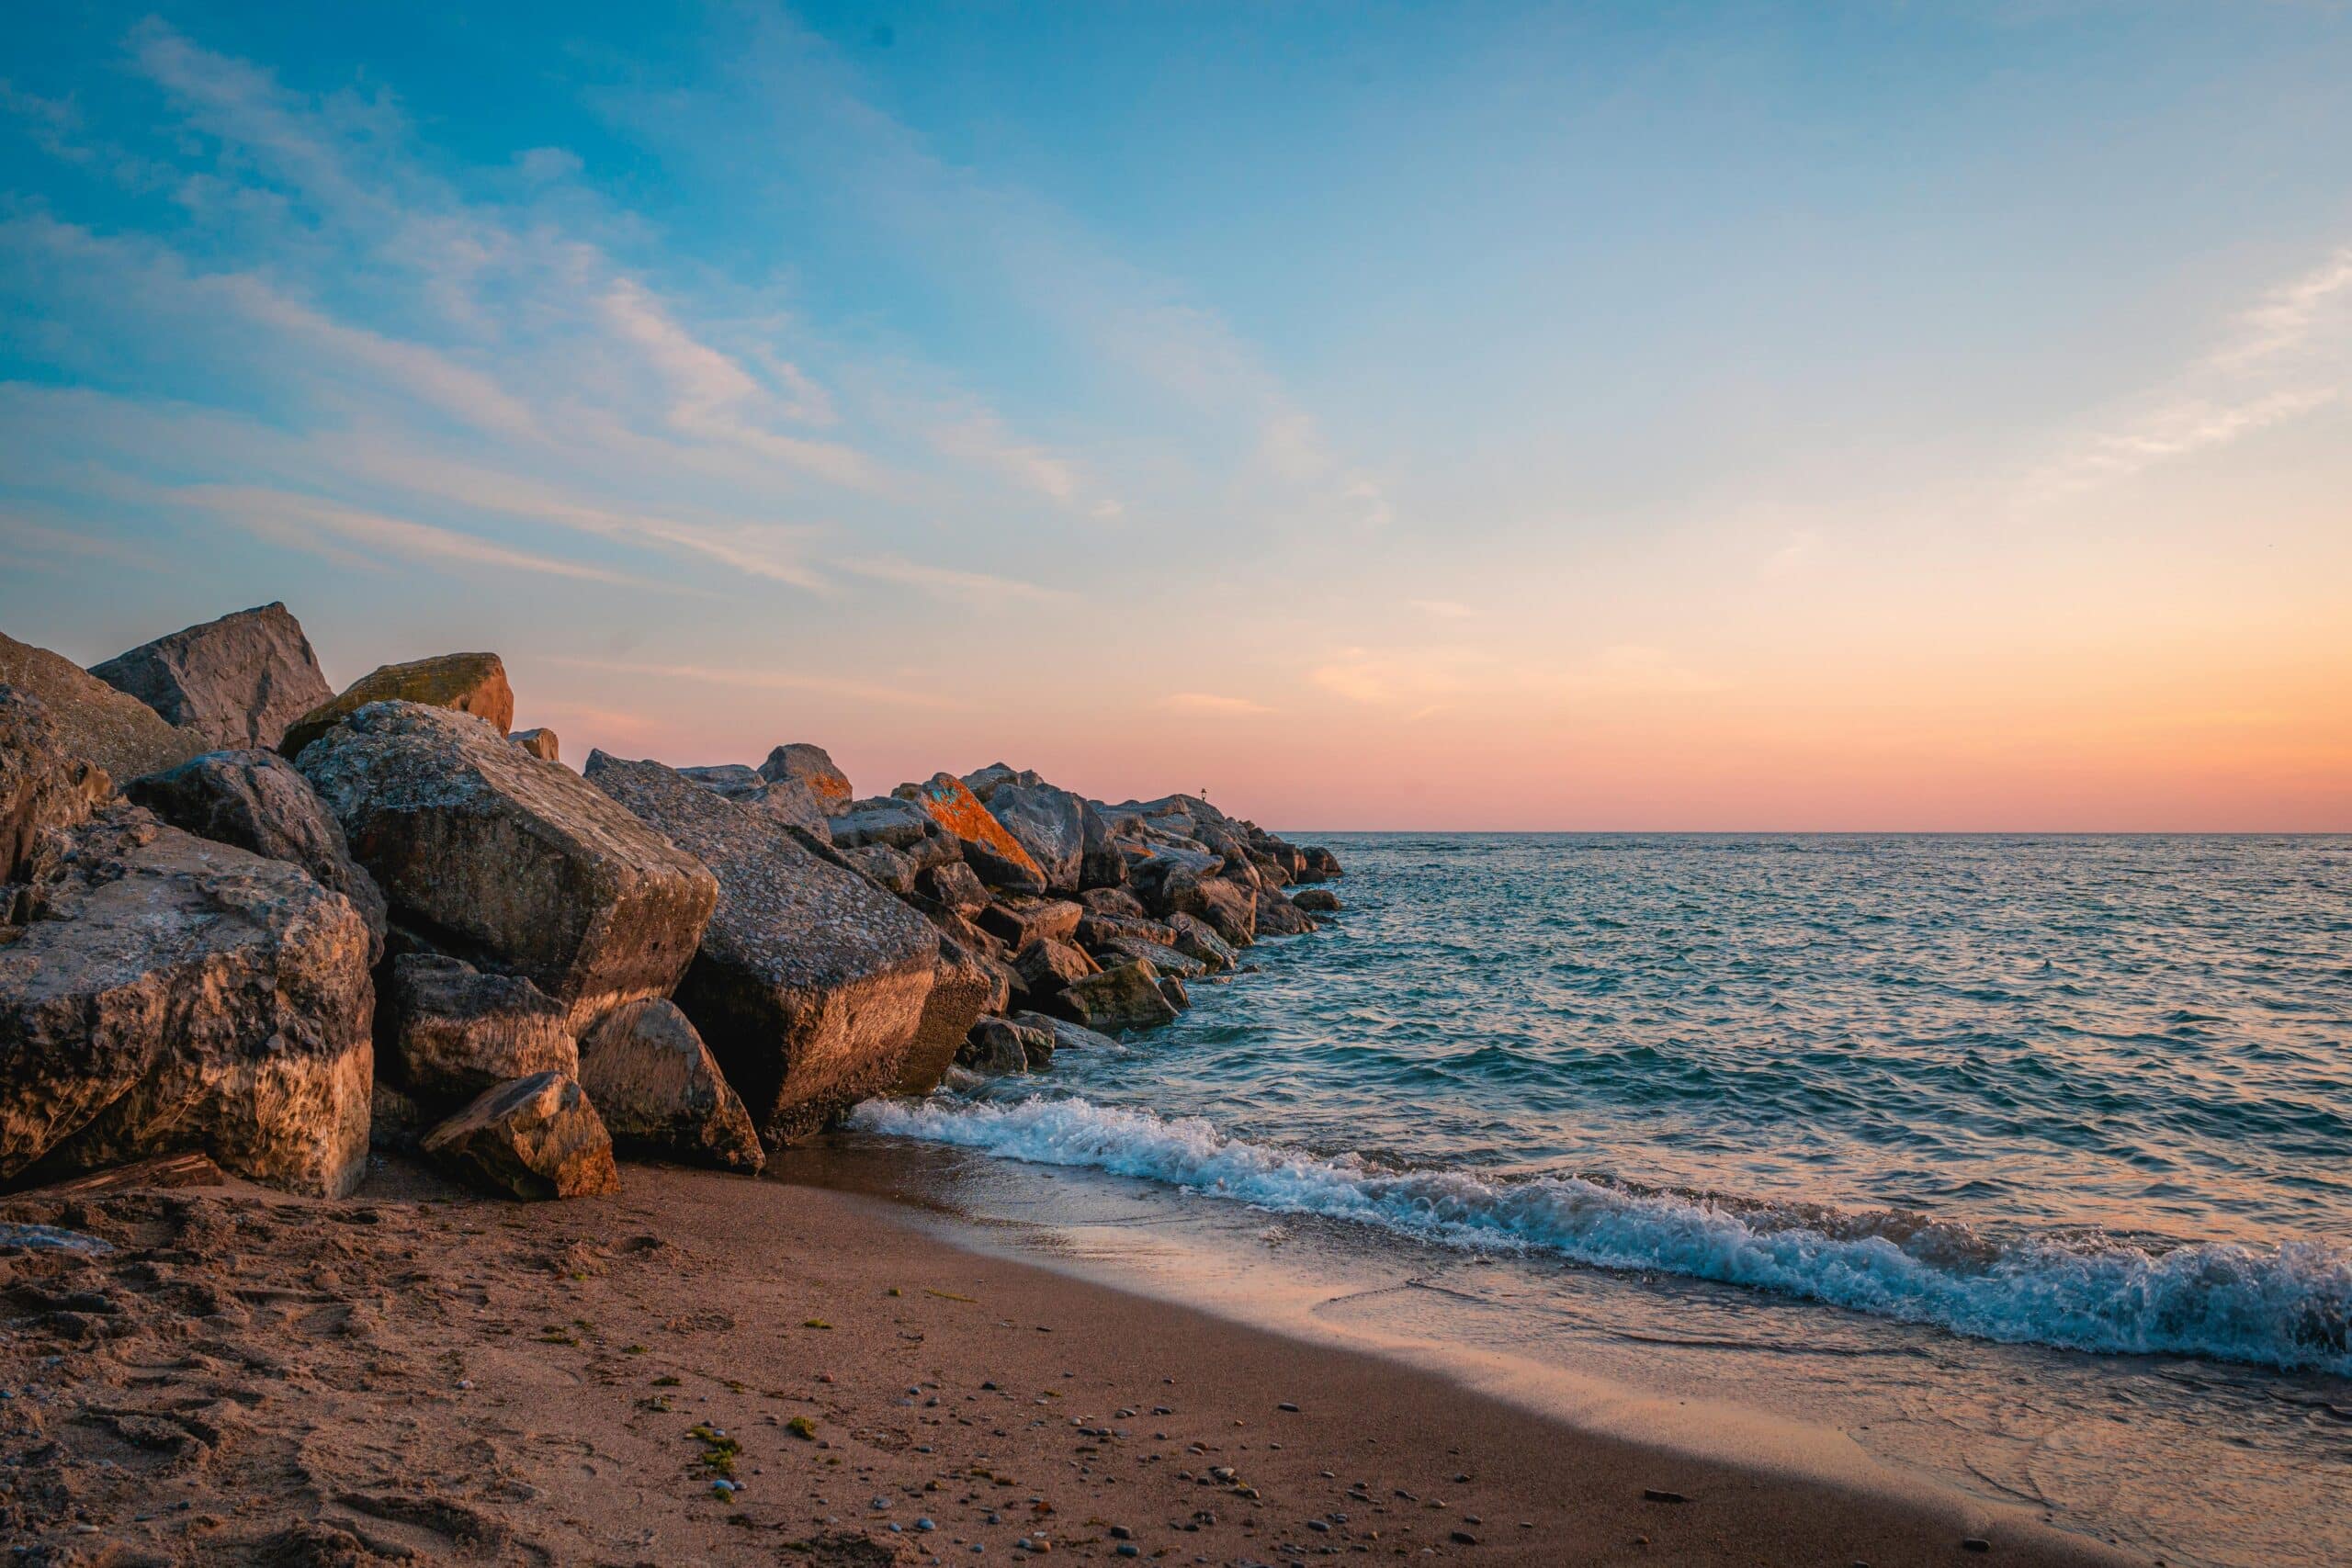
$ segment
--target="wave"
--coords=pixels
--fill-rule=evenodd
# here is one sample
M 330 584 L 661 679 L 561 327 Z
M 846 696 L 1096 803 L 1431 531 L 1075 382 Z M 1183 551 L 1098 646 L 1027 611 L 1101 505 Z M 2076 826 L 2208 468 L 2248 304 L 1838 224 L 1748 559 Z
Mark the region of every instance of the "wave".
M 1986 1339 L 2110 1353 L 2173 1354 L 2352 1376 L 2352 1247 L 2293 1241 L 2273 1249 L 2214 1243 L 2153 1251 L 2111 1240 L 2035 1236 L 1996 1242 L 1962 1226 L 1894 1211 L 1869 1213 L 1633 1190 L 1572 1176 L 1497 1180 L 1457 1170 L 1385 1171 L 1353 1156 L 1324 1157 L 1227 1137 L 1204 1120 L 1099 1106 L 1079 1098 L 1035 1098 L 1012 1104 L 870 1100 L 852 1113 L 851 1123 L 866 1131 L 972 1148 L 1031 1163 L 1100 1168 L 1275 1211 L 1351 1220 L 1439 1244 L 1476 1250 L 1546 1253 L 1611 1269 L 1656 1271 L 1752 1287 Z

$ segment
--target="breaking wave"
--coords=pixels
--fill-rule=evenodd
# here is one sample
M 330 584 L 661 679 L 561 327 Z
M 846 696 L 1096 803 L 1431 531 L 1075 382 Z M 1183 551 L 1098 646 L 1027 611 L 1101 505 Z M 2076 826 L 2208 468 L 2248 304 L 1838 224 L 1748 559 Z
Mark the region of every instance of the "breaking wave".
M 2107 1239 L 2031 1235 L 1996 1242 L 1969 1227 L 1900 1211 L 1858 1212 L 1629 1189 L 1574 1176 L 1500 1179 L 1457 1170 L 1385 1170 L 1352 1156 L 1325 1157 L 1227 1137 L 1204 1120 L 1106 1107 L 1075 1098 L 973 1104 L 939 1097 L 926 1101 L 868 1101 L 851 1116 L 865 1131 L 967 1147 L 1035 1164 L 1092 1168 L 1278 1212 L 1350 1220 L 1456 1248 L 1549 1254 L 1611 1269 L 1657 1271 L 1751 1287 L 1984 1338 L 2100 1352 L 2172 1354 L 2352 1376 L 2352 1247 L 2303 1240 L 2271 1248 L 2214 1243 L 2154 1250 Z

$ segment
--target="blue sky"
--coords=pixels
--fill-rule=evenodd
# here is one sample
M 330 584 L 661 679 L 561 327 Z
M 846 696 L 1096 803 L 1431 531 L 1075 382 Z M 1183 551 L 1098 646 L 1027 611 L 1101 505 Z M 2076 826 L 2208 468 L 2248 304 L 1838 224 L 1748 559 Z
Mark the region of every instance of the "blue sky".
M 515 669 L 523 718 L 633 756 L 752 761 L 786 738 L 832 744 L 865 788 L 1011 755 L 1106 795 L 1204 783 L 1267 821 L 1379 826 L 2352 826 L 2352 17 L 2341 5 L 2018 5 L 618 6 L 90 7 L 17 19 L 0 91 L 0 628 L 85 660 L 244 604 L 285 598 L 341 683 L 385 660 L 489 645 Z

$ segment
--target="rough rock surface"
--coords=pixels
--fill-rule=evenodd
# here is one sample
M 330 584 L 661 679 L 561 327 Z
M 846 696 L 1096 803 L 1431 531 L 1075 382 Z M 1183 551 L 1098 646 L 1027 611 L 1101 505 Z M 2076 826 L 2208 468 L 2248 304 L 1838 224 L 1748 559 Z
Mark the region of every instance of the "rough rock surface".
M 1161 976 L 1157 984 L 1164 998 L 1180 1012 L 1188 1010 L 1192 1004 L 1188 993 L 1180 979 L 1173 976 Z
M 901 799 L 881 798 L 854 802 L 827 822 L 827 836 L 831 843 L 843 851 L 878 843 L 909 853 L 922 869 L 961 859 L 960 843 L 916 804 Z
M 667 998 L 650 998 L 624 1005 L 595 1023 L 580 1041 L 579 1082 L 598 1112 L 616 1147 L 750 1173 L 762 1169 L 765 1156 L 749 1113 L 686 1015 Z
M 435 946 L 527 976 L 583 1024 L 625 1001 L 670 993 L 686 969 L 718 893 L 703 866 L 569 769 L 538 760 L 506 743 L 502 731 L 456 711 L 408 703 L 382 703 L 360 708 L 304 751 L 297 764 L 340 822 L 356 859 L 376 877 L 397 919 L 430 928 Z
M 209 749 L 200 736 L 171 727 L 143 703 L 119 691 L 59 654 L 0 635 L 0 682 L 28 693 L 44 704 L 65 757 L 90 761 L 117 782 L 169 766 Z
M 916 879 L 917 891 L 946 908 L 966 913 L 982 908 L 989 903 L 989 894 L 975 873 L 960 860 L 924 869 Z
M 552 1070 L 496 1086 L 426 1133 L 420 1143 L 424 1151 L 456 1175 L 488 1190 L 534 1201 L 615 1193 L 620 1187 L 610 1138 L 598 1114 L 575 1079 Z
M 924 784 L 901 784 L 893 795 L 913 803 L 961 843 L 964 858 L 988 884 L 1009 891 L 1036 894 L 1046 891 L 1046 875 L 1034 859 L 957 777 L 941 772 Z
M 1148 961 L 1132 961 L 1066 985 L 1048 1003 L 1050 1010 L 1097 1032 L 1111 1032 L 1151 1028 L 1175 1021 L 1177 1011 L 1159 988 L 1159 976 Z
M 921 1021 L 894 1091 L 920 1096 L 936 1087 L 976 1022 L 997 998 L 999 987 L 995 978 L 976 954 L 942 935 L 931 990 L 924 1002 Z
M 306 747 L 360 708 L 373 703 L 395 701 L 450 710 L 477 716 L 503 737 L 511 729 L 514 701 L 502 660 L 492 652 L 450 654 L 379 667 L 340 694 L 310 711 L 288 727 L 277 748 L 287 756 L 298 759 Z
M 379 1070 L 422 1102 L 447 1104 L 466 1100 L 498 1084 L 548 1071 L 578 1077 L 579 1053 L 563 1008 L 525 977 L 484 973 L 453 957 L 417 953 L 399 955 L 390 964 L 379 1017 Z
M 1194 916 L 1180 912 L 1170 917 L 1169 926 L 1174 934 L 1172 943 L 1180 952 L 1201 962 L 1214 974 L 1237 968 L 1240 961 L 1238 953 L 1213 928 Z
M 85 821 L 112 794 L 107 772 L 88 761 L 68 755 L 45 704 L 31 694 L 0 685 L 0 886 L 17 881 L 26 874 L 32 849 L 43 831 L 67 829 Z M 0 925 L 7 920 L 8 909 L 0 906 Z
M 1223 877 L 1201 877 L 1180 873 L 1166 884 L 1161 899 L 1168 912 L 1191 914 L 1205 922 L 1232 947 L 1247 946 L 1254 940 L 1257 925 L 1257 901 L 1254 892 Z
M 369 929 L 371 963 L 380 957 L 386 927 L 386 902 L 372 877 L 353 859 L 341 827 L 305 778 L 277 752 L 256 749 L 208 752 L 171 769 L 130 781 L 124 792 L 169 824 L 201 837 L 302 867 L 319 883 L 350 899 Z
M 756 770 L 741 764 L 722 764 L 676 770 L 684 776 L 737 804 L 764 813 L 819 836 L 829 836 L 826 813 L 822 802 L 807 783 L 796 778 L 768 779 Z
M 1147 960 L 1162 977 L 1186 980 L 1199 978 L 1209 971 L 1206 964 L 1172 946 L 1133 934 L 1114 934 L 1088 947 L 1097 963 L 1105 966 L 1137 959 Z
M 1015 951 L 1038 939 L 1071 941 L 1086 911 L 1083 906 L 1065 901 L 1020 898 L 1008 898 L 987 906 L 977 918 L 979 926 Z
M 1321 882 L 1342 875 L 1340 864 L 1332 852 L 1323 846 L 1301 846 L 1299 852 L 1305 865 L 1295 879 L 1303 883 Z
M 844 863 L 877 887 L 901 898 L 909 897 L 917 890 L 918 874 L 916 863 L 910 856 L 888 845 L 876 843 L 852 848 L 839 852 Z
M 1291 902 L 1299 909 L 1313 914 L 1339 913 L 1343 907 L 1338 896 L 1328 888 L 1317 886 L 1306 886 L 1289 896 Z
M 542 726 L 527 729 L 510 732 L 507 738 L 510 742 L 537 759 L 551 762 L 560 761 L 560 742 L 556 731 Z
M 372 1068 L 368 931 L 353 907 L 298 868 L 169 829 L 138 807 L 120 805 L 62 837 L 57 862 L 36 891 L 40 916 L 0 949 L 0 1179 L 40 1163 L 46 1173 L 101 1167 L 166 1153 L 201 1150 L 231 1171 L 290 1190 L 335 1196 L 348 1191 L 365 1169 Z
M 1012 1015 L 1012 1021 L 1043 1031 L 1054 1039 L 1056 1049 L 1120 1049 L 1120 1043 L 1114 1039 L 1070 1021 L 1035 1011 L 1020 1011 Z
M 1056 1043 L 1052 1033 L 1029 1024 L 1018 1023 L 999 1017 L 977 1020 L 956 1056 L 959 1064 L 982 1073 L 1000 1075 L 1041 1071 L 1049 1066 Z
M 717 908 L 675 999 L 695 1023 L 771 1145 L 812 1132 L 854 1101 L 888 1089 L 902 1073 L 933 985 L 939 935 L 919 914 L 859 878 L 808 853 L 781 823 L 735 806 L 658 763 L 624 761 L 596 751 L 586 765 L 587 780 L 708 866 L 719 883 Z
M 191 730 L 211 746 L 222 748 L 276 747 L 290 725 L 331 699 L 334 694 L 297 619 L 278 602 L 174 632 L 90 668 L 93 675 L 148 705 L 167 723 Z
M 1083 805 L 1080 886 L 1081 889 L 1110 889 L 1123 886 L 1130 879 L 1128 858 L 1119 839 L 1114 833 L 1114 820 L 1094 803 L 1087 800 Z
M 984 805 L 988 811 L 1039 869 L 1049 890 L 1075 893 L 1080 886 L 1086 831 L 1086 807 L 1079 795 L 1044 782 L 1019 782 L 1016 776 L 995 783 Z
M 827 816 L 838 815 L 849 807 L 854 794 L 850 780 L 821 747 L 808 743 L 787 743 L 775 748 L 759 770 L 763 777 L 774 782 L 795 782 L 808 789 Z
M 1288 897 L 1276 889 L 1260 888 L 1254 894 L 1254 931 L 1256 935 L 1289 935 L 1301 934 L 1317 929 L 1315 921 Z
M 1026 995 L 1034 1000 L 1058 995 L 1071 984 L 1100 973 L 1100 967 L 1082 950 L 1071 944 L 1050 938 L 1038 938 L 1026 944 L 1014 957 L 1012 964 Z

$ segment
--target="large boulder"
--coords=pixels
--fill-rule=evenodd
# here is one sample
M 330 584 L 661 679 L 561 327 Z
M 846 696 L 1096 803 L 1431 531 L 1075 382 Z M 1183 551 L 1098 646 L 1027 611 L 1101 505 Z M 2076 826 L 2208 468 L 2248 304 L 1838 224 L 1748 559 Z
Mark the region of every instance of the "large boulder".
M 84 822 L 112 795 L 111 784 L 104 769 L 85 759 L 69 755 L 47 705 L 32 694 L 9 686 L 0 686 L 0 886 L 15 882 L 27 874 L 32 850 L 45 831 L 68 829 Z M 0 905 L 0 925 L 6 922 L 9 910 Z
M 422 1150 L 459 1178 L 491 1191 L 532 1201 L 616 1193 L 620 1186 L 610 1138 L 597 1112 L 574 1079 L 551 1070 L 495 1086 L 423 1135 Z
M 799 784 L 809 791 L 826 816 L 836 816 L 848 808 L 854 794 L 850 780 L 821 747 L 807 743 L 789 743 L 775 748 L 759 770 L 762 776 L 773 782 Z
M 838 852 L 844 863 L 878 888 L 903 899 L 910 897 L 917 891 L 918 867 L 914 860 L 906 853 L 884 844 L 875 843 Z
M 1020 1011 L 1012 1014 L 1012 1021 L 1044 1032 L 1053 1039 L 1055 1049 L 1088 1049 L 1117 1051 L 1121 1048 L 1118 1041 L 1071 1021 L 1035 1011 Z
M 680 774 L 735 803 L 765 813 L 820 836 L 828 835 L 827 812 L 810 786 L 797 778 L 768 779 L 756 770 L 742 764 L 721 764 L 678 769 Z
M 301 750 L 363 706 L 379 702 L 399 702 L 449 710 L 479 717 L 503 737 L 513 725 L 514 697 L 502 660 L 495 653 L 477 652 L 436 656 L 411 662 L 381 666 L 292 723 L 277 745 L 283 754 L 299 760 Z
M 1182 911 L 1170 916 L 1168 925 L 1172 933 L 1171 944 L 1186 955 L 1202 962 L 1212 974 L 1237 968 L 1240 962 L 1238 953 L 1216 930 L 1196 917 Z
M 671 993 L 690 963 L 718 896 L 717 883 L 699 863 L 568 768 L 535 758 L 505 741 L 503 730 L 447 708 L 393 701 L 360 707 L 301 753 L 297 764 L 341 824 L 354 854 L 381 886 L 396 920 L 429 931 L 433 945 L 491 968 L 521 974 L 562 1005 L 576 1026 L 625 1001 Z
M 1083 890 L 1114 889 L 1125 886 L 1130 876 L 1127 853 L 1114 831 L 1114 818 L 1091 801 L 1082 802 L 1081 843 L 1079 886 Z
M 1279 890 L 1261 887 L 1253 895 L 1253 929 L 1256 935 L 1285 935 L 1301 934 L 1317 929 L 1315 920 Z
M 1159 976 L 1149 962 L 1137 959 L 1069 983 L 1044 1002 L 1043 1009 L 1097 1032 L 1110 1033 L 1154 1027 L 1175 1021 L 1177 1010 L 1159 987 Z
M 348 897 L 368 926 L 371 962 L 380 955 L 386 929 L 386 902 L 373 879 L 353 858 L 340 825 L 301 773 L 275 751 L 249 749 L 206 753 L 171 769 L 130 781 L 125 793 L 167 823 L 198 836 L 302 867 L 325 886 Z
M 1100 966 L 1078 946 L 1050 938 L 1039 938 L 1028 943 L 1013 957 L 1012 967 L 1026 995 L 1034 1001 L 1059 994 L 1070 985 L 1100 973 Z
M 1209 972 L 1206 964 L 1170 945 L 1131 933 L 1116 933 L 1089 944 L 1088 950 L 1098 964 L 1107 967 L 1136 959 L 1148 960 L 1162 979 L 1189 980 L 1198 978 Z
M 39 916 L 0 949 L 0 1178 L 112 1166 L 164 1153 L 202 1151 L 236 1174 L 301 1193 L 343 1195 L 362 1175 L 368 1137 L 372 1003 L 368 929 L 352 905 L 297 867 L 166 828 L 142 808 L 122 805 L 54 840 L 55 860 L 32 895 Z
M 943 934 L 934 967 L 933 986 L 923 1006 L 921 1021 L 894 1090 L 899 1094 L 926 1094 L 938 1085 L 977 1021 L 999 999 L 997 979 L 977 955 Z
M 166 768 L 209 748 L 201 736 L 168 725 L 147 705 L 119 691 L 59 654 L 0 635 L 0 684 L 14 686 L 44 704 L 64 757 L 88 761 L 117 781 Z
M 579 1077 L 579 1052 L 564 1008 L 520 976 L 483 973 L 459 960 L 437 954 L 404 953 L 391 961 L 379 1017 L 379 1070 L 424 1104 L 463 1102 L 503 1082 L 546 1072 Z
M 1048 1031 L 999 1018 L 978 1019 L 956 1055 L 957 1064 L 978 1072 L 994 1076 L 1042 1071 L 1049 1066 L 1055 1046 L 1054 1037 Z
M 1079 795 L 1044 782 L 1025 783 L 1010 778 L 995 783 L 985 804 L 986 810 L 1023 850 L 1040 870 L 1049 890 L 1075 893 L 1080 886 L 1086 834 L 1086 806 Z
M 983 908 L 990 903 L 989 892 L 970 867 L 959 860 L 924 869 L 916 878 L 916 890 L 940 907 L 965 915 Z
M 914 804 L 961 844 L 963 857 L 989 885 L 1010 891 L 1035 894 L 1046 891 L 1046 874 L 1023 847 L 956 776 L 941 772 L 924 784 L 901 784 L 893 796 Z
M 979 927 L 1000 939 L 1009 951 L 1017 951 L 1038 938 L 1070 941 L 1086 912 L 1084 906 L 1067 901 L 1014 897 L 995 901 L 983 908 L 975 919 Z
M 1295 874 L 1295 880 L 1302 883 L 1315 883 L 1339 877 L 1342 874 L 1340 864 L 1330 850 L 1321 846 L 1301 846 L 1298 852 L 1303 862 L 1303 868 Z
M 853 802 L 828 820 L 826 836 L 831 844 L 843 852 L 878 844 L 908 854 L 921 870 L 962 859 L 960 843 L 923 809 L 910 801 L 885 797 Z
M 649 998 L 623 1005 L 597 1022 L 581 1038 L 579 1080 L 618 1148 L 755 1174 L 763 1167 L 765 1156 L 748 1111 L 685 1013 L 666 998 Z
M 675 998 L 697 1028 L 771 1145 L 810 1133 L 857 1100 L 888 1090 L 899 1079 L 933 986 L 939 935 L 919 914 L 855 874 L 817 858 L 775 820 L 735 806 L 657 762 L 623 761 L 594 751 L 585 770 L 588 782 L 708 866 L 719 885 L 716 909 Z
M 227 749 L 277 746 L 290 725 L 334 697 L 300 624 L 280 603 L 273 603 L 172 633 L 91 667 L 91 674 L 150 706 L 166 722 L 198 733 L 210 746 Z
M 1340 912 L 1343 906 L 1335 893 L 1323 886 L 1306 886 L 1289 896 L 1291 902 L 1299 909 L 1313 914 L 1328 914 Z
M 1258 910 L 1256 892 L 1222 876 L 1202 876 L 1181 871 L 1163 884 L 1158 906 L 1167 914 L 1188 913 L 1204 921 L 1233 947 L 1246 946 L 1255 939 Z

